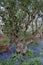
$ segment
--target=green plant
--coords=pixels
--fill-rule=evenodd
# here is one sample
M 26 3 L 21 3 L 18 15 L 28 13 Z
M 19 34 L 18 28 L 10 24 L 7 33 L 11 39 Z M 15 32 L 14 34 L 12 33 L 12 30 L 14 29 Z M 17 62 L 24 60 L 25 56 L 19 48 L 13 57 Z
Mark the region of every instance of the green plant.
M 1 58 L 0 59 L 0 65 L 5 65 L 6 61 Z
M 16 54 L 12 54 L 11 58 L 12 56 L 12 59 L 16 59 L 15 60 L 20 58 L 20 54 L 14 53 Z
M 32 52 L 29 48 L 26 53 L 26 56 L 31 57 L 32 53 Z
M 28 61 L 25 61 L 20 63 L 20 65 L 41 65 L 41 64 L 40 60 L 34 59 L 31 61 L 32 60 Z
M 29 64 L 32 65 L 41 65 L 41 64 L 40 60 L 35 59 Z

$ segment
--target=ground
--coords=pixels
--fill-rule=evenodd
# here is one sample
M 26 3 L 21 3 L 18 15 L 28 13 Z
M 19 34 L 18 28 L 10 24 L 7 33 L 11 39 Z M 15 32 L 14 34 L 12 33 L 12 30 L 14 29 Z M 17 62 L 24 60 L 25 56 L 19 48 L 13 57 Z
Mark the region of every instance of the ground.
M 43 39 L 40 39 L 40 41 L 38 43 L 33 43 L 33 44 L 31 44 L 28 46 L 28 50 L 27 52 L 26 55 L 23 56 L 24 55 L 16 54 L 16 49 L 14 44 L 10 46 L 11 51 L 8 51 L 8 52 L 2 52 L 2 53 L 0 53 L 0 65 L 21 65 L 22 62 L 22 65 L 30 65 L 30 62 L 32 64 L 33 63 L 33 65 L 39 65 L 40 64 L 40 65 L 43 65 Z M 2 38 L 0 39 L 0 46 L 2 44 L 3 45 L 5 44 L 6 45 L 8 43 L 8 40 L 5 39 L 5 38 Z M 11 64 L 12 61 L 12 64 Z M 36 60 L 38 60 L 36 61 Z M 5 63 L 7 63 L 5 64 Z M 6 42 L 7 42 L 7 43 Z M 1 61 L 2 60 L 2 61 Z M 6 61 L 6 62 L 5 62 Z M 5 63 L 4 62 L 5 62 Z M 26 64 L 27 63 L 27 64 Z M 41 63 L 41 64 L 40 63 Z

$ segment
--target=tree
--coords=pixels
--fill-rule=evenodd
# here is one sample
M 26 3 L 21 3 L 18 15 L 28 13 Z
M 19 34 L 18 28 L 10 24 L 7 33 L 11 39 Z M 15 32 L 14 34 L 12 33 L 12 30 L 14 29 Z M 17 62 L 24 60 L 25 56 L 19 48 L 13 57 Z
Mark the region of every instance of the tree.
M 37 20 L 38 18 L 36 18 L 36 14 L 38 14 L 38 17 L 39 17 L 41 14 L 40 14 L 40 10 L 42 12 L 43 11 L 43 7 L 42 6 L 43 5 L 43 1 L 41 0 L 40 2 L 39 0 L 35 0 L 35 1 L 34 0 L 4 0 L 4 3 L 3 0 L 1 1 L 1 6 L 4 6 L 5 10 L 2 17 L 3 17 L 3 20 L 5 22 L 5 28 L 7 32 L 7 34 L 10 34 L 8 36 L 10 36 L 10 41 L 13 43 L 15 42 L 17 45 L 18 43 L 20 44 L 20 43 L 23 43 L 23 44 L 26 43 L 27 46 L 28 46 L 28 41 L 30 40 L 28 38 L 29 37 L 29 35 L 27 35 L 27 30 L 28 30 L 28 28 L 30 25 L 31 24 L 33 33 L 36 31 L 37 28 Z M 34 32 L 33 22 L 34 22 L 34 19 L 36 23 L 36 28 Z M 22 46 L 26 48 L 24 45 Z M 35 18 L 36 18 L 36 21 Z M 3 4 L 2 4 L 3 3 Z M 32 23 L 32 24 L 31 24 Z M 34 34 L 33 34 L 34 35 Z M 28 36 L 28 37 L 27 37 Z M 27 39 L 28 39 L 28 40 Z M 27 40 L 27 41 L 26 40 Z M 30 42 L 29 42 L 30 43 Z

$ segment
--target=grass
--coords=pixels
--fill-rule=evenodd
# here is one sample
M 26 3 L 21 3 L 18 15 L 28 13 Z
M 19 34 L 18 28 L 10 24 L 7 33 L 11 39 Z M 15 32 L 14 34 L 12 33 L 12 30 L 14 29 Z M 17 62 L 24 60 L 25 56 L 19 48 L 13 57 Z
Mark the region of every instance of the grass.
M 9 42 L 9 40 L 6 36 L 5 38 L 0 40 L 0 44 L 8 44 Z

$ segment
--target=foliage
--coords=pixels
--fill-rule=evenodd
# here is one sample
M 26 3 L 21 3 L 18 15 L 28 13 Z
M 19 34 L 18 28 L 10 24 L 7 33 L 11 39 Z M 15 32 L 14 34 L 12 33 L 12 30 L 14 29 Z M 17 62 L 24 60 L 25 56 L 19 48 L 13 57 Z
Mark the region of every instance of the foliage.
M 41 64 L 40 60 L 36 60 L 38 59 L 34 60 L 30 62 L 28 61 L 29 62 L 26 61 L 20 62 L 19 65 L 41 65 Z M 15 65 L 14 61 L 15 62 L 16 61 L 12 60 L 7 60 L 5 64 L 8 65 Z M 4 65 L 5 60 L 3 63 L 2 60 L 0 64 L 3 65 Z
M 28 61 L 24 61 L 21 65 L 41 65 L 41 64 L 40 60 L 35 59 L 35 60 L 28 62 L 30 61 L 26 62 Z
M 10 40 L 13 43 L 17 44 L 17 43 L 22 43 L 25 48 L 25 44 L 27 44 L 27 42 L 29 42 L 29 38 L 31 38 L 31 39 L 34 38 L 35 36 L 39 32 L 39 30 L 42 27 L 42 22 L 41 22 L 40 26 L 38 26 L 37 22 L 38 18 L 40 18 L 41 17 L 43 19 L 43 15 L 42 14 L 43 13 L 43 1 L 41 0 L 39 1 L 39 0 L 4 0 L 4 1 L 2 0 L 2 1 L 0 1 L 1 3 L 0 3 L 1 7 L 3 7 L 5 10 L 3 11 L 3 9 L 0 11 L 0 15 L 2 18 L 5 24 L 5 26 L 4 26 L 4 33 L 8 35 L 8 37 L 10 37 Z M 31 37 L 31 36 L 29 36 L 29 34 L 34 36 Z M 32 32 L 30 33 L 30 32 Z M 41 12 L 41 13 L 40 13 Z M 35 24 L 35 25 L 34 25 Z M 28 39 L 28 40 L 27 39 Z M 27 41 L 26 40 L 27 40 Z M 27 46 L 28 46 L 28 45 Z
M 9 56 L 11 57 L 6 60 L 6 61 L 0 58 L 0 64 L 3 65 L 17 65 L 15 64 L 20 65 L 41 65 L 40 59 L 39 61 L 37 58 L 33 58 L 32 60 L 28 58 L 28 60 L 26 59 L 22 61 L 21 62 L 20 56 L 22 55 L 16 54 L 11 55 L 13 56 Z
M 30 57 L 31 59 L 32 51 L 28 49 L 26 53 L 26 55 L 29 59 Z
M 3 20 L 5 22 L 5 27 L 4 28 L 6 31 L 5 31 L 8 34 L 8 36 L 12 34 L 12 36 L 17 36 L 18 37 L 20 36 L 19 33 L 21 33 L 22 37 L 24 35 L 24 31 L 25 31 L 25 34 L 28 28 L 28 27 L 30 25 L 28 22 L 28 21 L 30 21 L 30 16 L 31 16 L 31 23 L 35 18 L 33 19 L 33 15 L 34 15 L 34 17 L 35 17 L 35 15 L 37 14 L 37 12 L 39 12 L 40 10 L 42 10 L 42 7 L 43 5 L 42 4 L 43 4 L 43 1 L 42 0 L 38 2 L 38 1 L 34 1 L 34 0 L 22 0 L 22 1 L 20 0 L 17 1 L 16 0 L 5 0 L 4 1 L 2 0 L 0 5 L 3 6 L 5 9 L 4 13 L 2 14 Z M 27 19 L 28 18 L 28 20 L 26 19 L 26 21 L 25 21 L 26 16 L 28 15 Z M 34 14 L 36 12 L 36 14 Z M 23 25 L 25 25 L 25 27 Z M 36 12 L 36 11 L 38 11 Z M 3 4 L 2 4 L 3 3 Z M 39 4 L 39 5 L 38 4 Z M 2 11 L 1 11 L 2 12 Z M 1 13 L 0 13 L 1 14 Z M 12 31 L 13 30 L 13 31 Z M 34 30 L 33 30 L 34 31 Z M 23 32 L 23 33 L 22 33 Z M 14 35 L 15 34 L 15 35 Z

